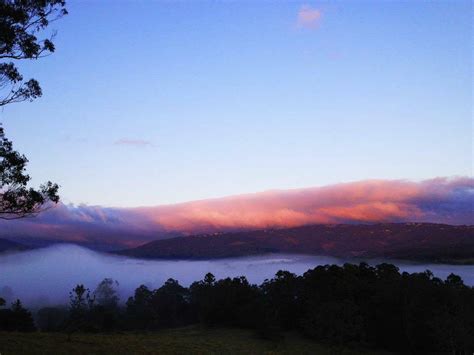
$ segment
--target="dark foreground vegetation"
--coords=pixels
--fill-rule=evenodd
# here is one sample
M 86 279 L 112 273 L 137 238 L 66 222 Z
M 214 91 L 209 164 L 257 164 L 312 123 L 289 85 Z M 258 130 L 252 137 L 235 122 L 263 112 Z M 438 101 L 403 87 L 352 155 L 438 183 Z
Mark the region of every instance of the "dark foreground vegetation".
M 53 337 L 64 339 L 84 337 L 84 333 L 138 331 L 142 334 L 151 331 L 201 324 L 205 329 L 220 329 L 237 328 L 251 330 L 255 337 L 277 343 L 283 341 L 286 333 L 331 346 L 382 349 L 393 352 L 471 354 L 474 349 L 474 288 L 465 286 L 459 276 L 451 275 L 444 281 L 434 277 L 431 272 L 409 274 L 400 272 L 393 264 L 381 264 L 375 267 L 362 263 L 358 265 L 347 264 L 341 267 L 335 265 L 319 266 L 300 276 L 280 270 L 273 279 L 264 281 L 260 286 L 249 284 L 245 277 L 216 280 L 212 274 L 207 274 L 202 281 L 195 282 L 187 289 L 171 278 L 160 289 L 152 290 L 142 285 L 136 289 L 134 295 L 121 305 L 116 291 L 118 284 L 109 278 L 102 281 L 93 293 L 80 284 L 71 291 L 69 308 L 42 308 L 36 314 L 36 318 L 17 301 L 8 309 L 0 309 L 0 330 L 25 332 L 37 329 L 47 332 L 63 332 Z M 33 339 L 40 339 L 41 335 L 35 334 Z

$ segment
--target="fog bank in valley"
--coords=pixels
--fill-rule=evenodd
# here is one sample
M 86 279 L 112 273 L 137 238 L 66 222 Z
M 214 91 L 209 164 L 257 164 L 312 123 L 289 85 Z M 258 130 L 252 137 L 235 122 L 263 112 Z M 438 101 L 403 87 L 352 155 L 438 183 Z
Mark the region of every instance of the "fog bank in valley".
M 281 269 L 300 274 L 318 265 L 333 264 L 343 265 L 347 260 L 323 256 L 287 255 L 280 254 L 229 259 L 194 261 L 180 260 L 142 260 L 100 253 L 74 245 L 57 245 L 52 247 L 19 253 L 0 255 L 0 295 L 10 301 L 14 298 L 19 298 L 30 307 L 67 303 L 69 291 L 77 284 L 82 283 L 92 291 L 101 280 L 107 277 L 117 280 L 120 284 L 119 291 L 123 302 L 141 283 L 155 289 L 160 286 L 169 278 L 175 278 L 183 285 L 188 286 L 194 281 L 200 280 L 207 272 L 211 272 L 218 278 L 241 276 L 246 276 L 251 283 L 260 283 L 267 278 L 272 278 L 277 271 Z M 398 261 L 387 261 L 396 264 L 402 271 L 419 272 L 429 269 L 438 277 L 445 279 L 451 272 L 460 275 L 467 285 L 474 285 L 474 265 L 446 265 L 410 263 Z M 368 262 L 372 264 L 383 262 L 383 260 Z

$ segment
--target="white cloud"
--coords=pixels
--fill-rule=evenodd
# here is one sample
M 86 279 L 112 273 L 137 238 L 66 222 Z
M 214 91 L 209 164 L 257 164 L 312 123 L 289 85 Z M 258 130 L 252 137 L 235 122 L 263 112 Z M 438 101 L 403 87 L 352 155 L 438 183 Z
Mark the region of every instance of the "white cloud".
M 123 138 L 114 142 L 115 145 L 135 146 L 138 147 L 150 146 L 153 144 L 149 141 L 148 141 L 140 139 L 135 139 Z

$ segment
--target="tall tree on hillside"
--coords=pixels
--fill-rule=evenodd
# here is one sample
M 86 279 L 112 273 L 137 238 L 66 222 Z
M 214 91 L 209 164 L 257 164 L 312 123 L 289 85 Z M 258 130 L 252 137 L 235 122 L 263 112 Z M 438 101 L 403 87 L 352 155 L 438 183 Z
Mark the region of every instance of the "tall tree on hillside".
M 110 278 L 104 278 L 98 285 L 93 294 L 98 304 L 103 307 L 109 309 L 114 309 L 118 307 L 119 300 L 120 300 L 117 289 L 119 285 L 118 281 L 114 280 Z
M 0 108 L 12 103 L 24 101 L 30 101 L 42 95 L 41 87 L 35 79 L 25 80 L 13 61 L 26 60 L 34 60 L 53 53 L 55 49 L 53 42 L 55 32 L 51 33 L 47 38 L 38 38 L 37 35 L 46 29 L 50 22 L 54 21 L 67 14 L 64 0 L 0 0 Z M 27 158 L 13 149 L 12 142 L 5 137 L 4 129 L 0 126 L 0 219 L 15 219 L 34 215 L 43 210 L 49 202 L 55 203 L 59 202 L 58 185 L 50 182 L 45 183 L 38 189 L 27 187 L 31 177 L 26 173 Z

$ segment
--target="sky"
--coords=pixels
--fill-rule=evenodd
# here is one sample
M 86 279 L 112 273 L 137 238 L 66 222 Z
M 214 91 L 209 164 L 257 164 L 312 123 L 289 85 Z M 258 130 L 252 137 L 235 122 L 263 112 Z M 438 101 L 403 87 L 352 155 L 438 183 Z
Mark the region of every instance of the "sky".
M 180 1 L 68 1 L 69 15 L 52 25 L 58 32 L 55 41 L 57 51 L 49 57 L 20 65 L 25 78 L 33 77 L 40 81 L 45 95 L 33 102 L 10 105 L 0 113 L 7 135 L 30 160 L 28 169 L 35 185 L 50 179 L 61 186 L 60 194 L 65 204 L 125 208 L 169 204 L 278 189 L 297 189 L 376 179 L 390 181 L 403 179 L 416 182 L 439 177 L 472 176 L 472 6 L 470 1 L 414 2 Z

